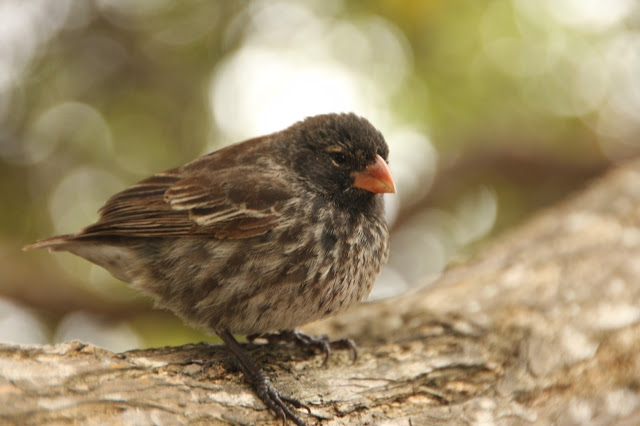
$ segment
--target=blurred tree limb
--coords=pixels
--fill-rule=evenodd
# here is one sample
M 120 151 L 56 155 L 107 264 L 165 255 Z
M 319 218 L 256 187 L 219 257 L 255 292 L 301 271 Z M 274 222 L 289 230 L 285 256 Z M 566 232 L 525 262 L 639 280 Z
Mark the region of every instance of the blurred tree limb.
M 395 424 L 427 424 L 492 422 L 502 424 L 640 423 L 640 161 L 636 160 L 611 172 L 582 193 L 542 213 L 518 229 L 500 239 L 480 255 L 446 272 L 435 285 L 393 300 L 364 304 L 342 316 L 309 325 L 305 331 L 354 337 L 360 346 L 360 359 L 352 365 L 346 353 L 335 353 L 326 369 L 321 367 L 322 355 L 312 356 L 286 346 L 251 345 L 252 354 L 263 364 L 280 389 L 310 404 L 316 417 L 332 424 L 376 424 L 392 419 Z M 222 423 L 278 423 L 249 390 L 222 347 L 204 344 L 136 351 L 116 354 L 78 342 L 53 346 L 0 346 L 0 419 L 2 423 L 28 424 L 69 423 L 143 424 Z

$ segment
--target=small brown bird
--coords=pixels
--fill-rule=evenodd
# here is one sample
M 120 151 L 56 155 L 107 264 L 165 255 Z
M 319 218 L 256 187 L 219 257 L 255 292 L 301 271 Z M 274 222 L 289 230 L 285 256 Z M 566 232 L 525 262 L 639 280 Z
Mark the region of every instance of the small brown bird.
M 367 296 L 389 253 L 389 240 L 381 193 L 395 193 L 395 187 L 387 165 L 388 147 L 382 135 L 366 120 L 351 113 L 318 115 L 299 122 L 282 131 L 229 146 L 199 158 L 181 167 L 154 175 L 111 197 L 101 209 L 99 220 L 76 234 L 57 236 L 28 245 L 25 249 L 45 248 L 70 252 L 103 267 L 115 276 L 154 298 L 157 304 L 170 310 L 189 323 L 218 334 L 235 356 L 246 378 L 266 405 L 282 419 L 304 424 L 288 406 L 310 410 L 305 404 L 280 393 L 231 334 L 247 334 L 250 338 L 263 337 L 270 341 L 288 341 L 321 349 L 328 359 L 331 346 L 356 348 L 350 340 L 329 342 L 326 338 L 313 338 L 293 329 L 298 326 L 346 309 Z

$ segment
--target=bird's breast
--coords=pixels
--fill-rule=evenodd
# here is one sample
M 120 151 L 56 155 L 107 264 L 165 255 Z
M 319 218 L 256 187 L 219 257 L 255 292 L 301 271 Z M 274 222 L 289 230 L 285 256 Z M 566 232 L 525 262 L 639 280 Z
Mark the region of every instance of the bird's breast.
M 320 254 L 318 261 L 319 269 L 310 286 L 315 299 L 319 301 L 319 312 L 323 316 L 341 311 L 366 298 L 371 291 L 375 280 L 388 258 L 389 252 L 389 240 L 387 227 L 384 220 L 372 220 L 364 216 L 335 215 L 331 220 L 327 221 L 315 239 L 317 250 Z

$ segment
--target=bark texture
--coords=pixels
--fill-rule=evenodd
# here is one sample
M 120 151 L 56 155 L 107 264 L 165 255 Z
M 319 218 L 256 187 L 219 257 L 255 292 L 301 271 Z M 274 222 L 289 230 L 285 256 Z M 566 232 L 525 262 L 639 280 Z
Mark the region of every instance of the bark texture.
M 253 356 L 262 364 L 280 390 L 310 404 L 314 415 L 300 414 L 311 424 L 510 424 L 640 424 L 640 160 L 614 170 L 577 196 L 542 213 L 485 249 L 481 254 L 447 271 L 433 286 L 394 299 L 362 305 L 347 314 L 307 326 L 306 332 L 356 339 L 361 355 L 354 365 L 346 352 L 335 352 L 326 368 L 321 366 L 323 357 L 286 346 L 249 345 Z M 0 345 L 0 424 L 64 424 L 68 423 L 113 424 L 280 424 L 244 383 L 223 346 L 203 344 L 116 353 L 76 342 L 51 346 L 22 346 Z

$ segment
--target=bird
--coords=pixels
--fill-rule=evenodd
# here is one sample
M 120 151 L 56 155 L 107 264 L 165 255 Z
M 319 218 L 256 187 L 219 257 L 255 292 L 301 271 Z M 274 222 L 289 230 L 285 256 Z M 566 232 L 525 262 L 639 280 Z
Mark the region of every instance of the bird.
M 295 328 L 304 324 L 345 310 L 367 297 L 389 254 L 389 230 L 385 220 L 383 194 L 397 192 L 388 164 L 389 148 L 383 136 L 368 120 L 353 113 L 328 113 L 305 118 L 280 131 L 233 144 L 198 158 L 180 167 L 155 174 L 114 195 L 100 208 L 98 220 L 76 233 L 51 237 L 25 246 L 24 250 L 47 248 L 51 251 L 66 251 L 101 266 L 119 279 L 152 298 L 157 306 L 170 310 L 187 323 L 218 335 L 235 358 L 246 380 L 269 409 L 285 423 L 290 420 L 299 425 L 305 424 L 295 409 L 311 410 L 307 405 L 280 392 L 234 336 L 247 335 L 249 340 L 263 338 L 271 342 L 286 341 L 323 350 L 326 362 L 333 347 L 356 349 L 350 338 L 330 342 L 327 337 L 308 336 Z

